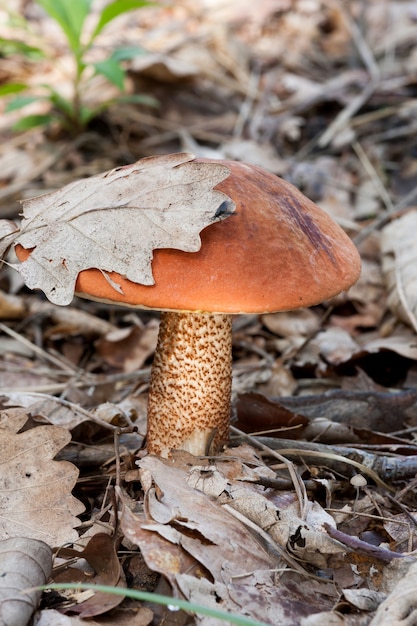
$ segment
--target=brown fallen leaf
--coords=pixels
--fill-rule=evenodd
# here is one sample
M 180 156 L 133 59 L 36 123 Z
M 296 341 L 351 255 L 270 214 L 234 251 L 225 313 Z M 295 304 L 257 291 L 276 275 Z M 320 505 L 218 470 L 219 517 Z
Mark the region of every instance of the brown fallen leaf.
M 389 294 L 387 302 L 390 309 L 403 321 L 411 325 L 413 329 L 417 331 L 417 270 L 416 257 L 417 229 L 417 210 L 413 209 L 390 223 L 383 229 L 381 238 L 382 268 Z
M 284 431 L 286 436 L 291 435 L 292 438 L 296 439 L 302 435 L 304 427 L 308 425 L 309 421 L 307 417 L 298 414 L 275 401 L 270 400 L 262 394 L 252 392 L 238 395 L 236 402 L 237 421 L 236 426 L 246 432 L 256 432 L 268 430 L 280 431 L 279 435 Z
M 132 513 L 125 495 L 120 494 L 123 507 L 121 527 L 126 537 L 139 546 L 148 566 L 168 578 L 176 594 L 181 593 L 189 600 L 260 620 L 269 624 L 284 623 L 294 626 L 299 623 L 300 615 L 306 615 L 332 605 L 326 584 L 316 586 L 311 593 L 305 589 L 300 595 L 299 583 L 306 580 L 300 565 L 297 581 L 277 579 L 273 574 L 274 567 L 284 567 L 284 562 L 273 548 L 270 552 L 269 564 L 264 551 L 265 537 L 258 541 L 254 523 L 251 530 L 224 506 L 223 498 L 238 510 L 246 494 L 247 498 L 241 509 L 248 525 L 265 519 L 267 525 L 276 525 L 285 513 L 285 502 L 279 510 L 263 494 L 264 490 L 260 487 L 257 495 L 247 483 L 241 482 L 265 473 L 275 474 L 258 460 L 255 469 L 256 456 L 246 445 L 218 460 L 217 467 L 203 460 L 202 467 L 193 465 L 191 455 L 180 452 L 167 462 L 151 456 L 140 461 L 141 480 L 146 494 L 146 513 Z M 283 524 L 288 531 L 290 520 L 297 524 L 296 508 L 289 506 Z M 311 545 L 305 531 L 312 521 L 312 514 L 322 514 L 310 506 L 308 522 L 303 522 L 300 534 Z M 196 623 L 202 626 L 212 625 L 209 619 L 196 615 Z M 247 466 L 238 460 L 240 455 L 249 462 Z M 314 587 L 316 581 L 308 581 L 308 588 Z M 314 550 L 319 548 L 316 534 Z M 317 518 L 315 524 L 323 523 Z
M 141 75 L 156 81 L 169 83 L 173 83 L 186 81 L 190 81 L 198 75 L 198 67 L 192 63 L 191 56 L 189 61 L 162 53 L 147 53 L 149 54 L 138 56 L 132 60 L 131 67 L 132 74 Z
M 195 559 L 217 580 L 228 579 L 229 575 L 234 575 L 254 569 L 260 569 L 272 566 L 273 560 L 245 527 L 203 493 L 187 484 L 186 473 L 167 462 L 153 456 L 148 456 L 139 462 L 143 484 L 146 489 L 146 518 L 138 521 L 143 529 L 155 532 L 166 538 L 174 544 L 179 546 Z M 121 524 L 125 533 L 133 541 L 132 528 L 123 527 L 123 520 Z M 144 552 L 145 561 L 149 556 Z
M 232 479 L 228 478 L 223 467 L 213 465 L 206 468 L 193 467 L 188 473 L 187 482 L 212 497 L 227 510 L 232 509 L 270 536 L 277 545 L 287 550 L 286 560 L 294 567 L 291 555 L 293 554 L 304 562 L 325 568 L 329 554 L 337 554 L 341 552 L 340 545 L 326 537 L 324 530 L 325 524 L 334 524 L 333 520 L 317 502 L 306 501 L 301 513 L 298 500 L 295 494 L 291 492 L 275 496 L 265 494 L 264 488 L 257 485 L 248 483 L 247 469 L 242 464 L 242 476 L 237 475 Z M 240 451 L 238 447 L 234 452 L 238 458 Z M 260 471 L 264 469 L 260 463 Z
M 218 609 L 219 602 L 231 612 L 247 615 L 266 624 L 274 625 L 299 626 L 301 618 L 326 607 L 331 607 L 331 600 L 325 583 L 321 585 L 311 581 L 301 583 L 302 595 L 300 593 L 300 584 L 295 581 L 288 581 L 285 586 L 276 583 L 272 572 L 264 571 L 257 571 L 249 574 L 239 580 L 233 581 L 227 585 L 217 581 L 213 583 L 184 574 L 177 578 L 183 594 L 192 602 Z M 200 617 L 197 623 L 201 626 L 220 626 L 224 623 L 210 621 Z
M 108 365 L 119 368 L 126 372 L 132 372 L 141 368 L 144 364 L 147 358 L 154 353 L 158 335 L 159 325 L 156 320 L 151 320 L 147 325 L 142 328 L 135 326 L 116 330 L 99 339 L 96 343 L 96 348 L 97 352 Z
M 132 165 L 117 168 L 108 172 L 72 183 L 60 190 L 23 202 L 23 219 L 20 232 L 14 242 L 33 252 L 17 267 L 29 288 L 41 288 L 51 302 L 63 305 L 71 303 L 78 274 L 85 269 L 96 268 L 104 272 L 117 272 L 133 282 L 148 285 L 154 284 L 151 266 L 154 249 L 173 248 L 187 252 L 197 252 L 201 247 L 200 231 L 215 222 L 228 217 L 234 210 L 234 203 L 223 193 L 212 189 L 229 176 L 227 166 L 215 163 L 196 163 L 192 154 L 183 153 L 143 159 Z M 120 292 L 122 288 L 107 277 L 112 287 Z M 137 245 L 138 232 L 142 234 L 141 245 Z M 217 211 L 226 202 L 227 211 Z
M 384 521 L 383 527 L 391 541 L 399 551 L 413 551 L 417 549 L 417 537 L 414 529 L 417 523 L 417 512 L 413 510 L 390 517 L 391 519 Z
M 198 562 L 179 545 L 175 538 L 175 531 L 171 534 L 168 526 L 165 530 L 159 525 L 153 524 L 142 515 L 136 514 L 130 510 L 128 498 L 120 492 L 119 496 L 122 506 L 122 512 L 120 521 L 125 537 L 140 549 L 148 568 L 153 571 L 163 574 L 174 587 L 177 575 L 182 572 L 192 573 L 200 568 Z
M 53 576 L 54 583 L 83 583 L 125 587 L 126 585 L 122 569 L 119 561 L 115 539 L 104 533 L 97 533 L 91 537 L 85 548 L 81 551 L 69 548 L 62 548 L 59 552 L 60 557 L 84 559 L 93 571 L 93 576 L 91 570 L 85 571 L 81 568 L 69 567 L 60 574 Z M 61 611 L 78 614 L 83 618 L 93 617 L 107 612 L 120 604 L 124 600 L 123 596 L 107 593 L 95 592 L 85 598 L 85 594 L 78 594 L 71 591 L 67 593 L 71 603 Z
M 19 297 L 12 294 L 8 294 L 0 290 L 0 320 L 7 319 L 22 319 L 27 313 L 27 307 L 23 300 Z
M 277 415 L 282 408 L 290 411 L 296 420 L 298 415 L 312 419 L 325 418 L 336 423 L 341 423 L 351 428 L 374 430 L 387 433 L 397 431 L 399 428 L 417 426 L 417 393 L 415 389 L 402 390 L 393 392 L 387 391 L 356 391 L 336 389 L 321 394 L 298 396 L 289 396 L 277 398 L 270 398 L 269 402 L 277 405 Z M 250 404 L 254 419 L 262 419 L 263 403 L 252 402 L 253 394 L 246 394 L 244 397 Z M 270 427 L 274 427 L 272 422 Z
M 261 318 L 263 325 L 271 332 L 282 337 L 297 336 L 311 336 L 320 329 L 321 322 L 318 314 L 310 309 L 299 309 L 301 310 L 279 312 L 275 313 L 262 315 Z
M 14 537 L 0 541 L 0 623 L 5 626 L 25 626 L 36 608 L 42 592 L 33 588 L 47 583 L 52 569 L 52 549 L 41 540 L 19 537 Z
M 23 536 L 40 540 L 53 547 L 78 540 L 78 533 L 73 529 L 80 523 L 76 516 L 83 512 L 84 506 L 70 494 L 78 475 L 78 469 L 70 462 L 53 460 L 55 456 L 71 439 L 69 430 L 54 426 L 40 426 L 18 433 L 27 420 L 27 415 L 22 409 L 12 409 L 1 412 L 0 438 L 0 506 L 2 514 L 0 520 L 0 539 Z

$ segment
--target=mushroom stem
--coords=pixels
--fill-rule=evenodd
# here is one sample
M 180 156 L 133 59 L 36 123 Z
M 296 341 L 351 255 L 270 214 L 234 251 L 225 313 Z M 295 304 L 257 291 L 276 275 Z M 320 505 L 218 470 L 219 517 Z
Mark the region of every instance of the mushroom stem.
M 158 340 L 151 375 L 148 406 L 148 452 L 168 457 L 172 449 L 184 449 L 195 455 L 202 455 L 218 450 L 228 439 L 231 406 L 232 351 L 232 315 L 186 312 L 162 312 Z

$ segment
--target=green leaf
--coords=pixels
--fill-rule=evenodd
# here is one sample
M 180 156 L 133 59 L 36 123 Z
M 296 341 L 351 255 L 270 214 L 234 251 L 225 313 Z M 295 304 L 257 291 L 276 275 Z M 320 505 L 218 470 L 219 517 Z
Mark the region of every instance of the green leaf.
M 94 66 L 97 74 L 101 74 L 117 87 L 120 91 L 124 90 L 125 73 L 118 63 L 111 58 L 100 62 L 95 63 Z
M 30 46 L 21 41 L 4 38 L 0 36 L 0 53 L 5 56 L 22 55 L 29 59 L 34 60 L 38 60 L 45 57 L 44 52 L 39 48 L 32 46 Z
M 49 99 L 52 104 L 67 117 L 73 117 L 74 113 L 72 101 L 64 97 L 55 90 L 48 86 L 50 93 Z
M 18 96 L 7 103 L 5 110 L 6 113 L 9 113 L 13 111 L 19 110 L 34 102 L 36 102 L 40 100 L 44 100 L 45 98 L 41 96 L 29 96 L 21 95 L 23 96 Z
M 203 606 L 195 602 L 174 598 L 150 592 L 136 590 L 123 587 L 114 587 L 103 585 L 76 583 L 55 583 L 47 585 L 37 587 L 42 590 L 51 589 L 78 589 L 90 590 L 120 595 L 137 600 L 165 605 L 172 610 L 182 609 L 191 613 L 208 616 L 237 626 L 267 626 L 269 625 L 251 618 L 230 613 L 220 609 Z
M 5 84 L 0 86 L 0 97 L 2 97 L 11 95 L 19 93 L 27 89 L 29 85 L 22 83 L 7 83 Z
M 83 128 L 87 126 L 89 122 L 97 116 L 100 112 L 100 108 L 93 108 L 82 105 L 79 112 L 79 120 L 78 118 L 79 123 Z
M 121 14 L 137 9 L 154 4 L 155 3 L 145 0 L 115 0 L 103 8 L 101 14 L 92 36 L 91 40 L 92 42 L 105 27 L 109 23 Z
M 48 99 L 55 108 L 56 111 L 64 117 L 63 125 L 68 128 L 77 127 L 84 128 L 87 124 L 96 114 L 97 109 L 88 107 L 81 102 L 78 110 L 75 110 L 72 100 L 64 97 L 57 91 L 48 85 L 42 85 L 48 90 L 50 94 Z
M 58 23 L 65 34 L 71 49 L 78 55 L 82 47 L 81 36 L 85 20 L 91 9 L 92 0 L 37 0 L 38 4 Z
M 49 86 L 44 85 L 50 93 L 49 99 L 57 112 L 57 119 L 59 119 L 59 113 L 63 118 L 62 125 L 70 129 L 73 127 L 84 128 L 87 124 L 95 115 L 95 109 L 92 109 L 80 103 L 79 109 L 75 110 L 72 100 L 65 98 L 57 91 Z
M 24 117 L 17 121 L 13 126 L 13 130 L 18 131 L 22 131 L 31 129 L 40 126 L 45 126 L 50 123 L 53 119 L 53 115 L 44 114 L 46 115 L 32 115 Z

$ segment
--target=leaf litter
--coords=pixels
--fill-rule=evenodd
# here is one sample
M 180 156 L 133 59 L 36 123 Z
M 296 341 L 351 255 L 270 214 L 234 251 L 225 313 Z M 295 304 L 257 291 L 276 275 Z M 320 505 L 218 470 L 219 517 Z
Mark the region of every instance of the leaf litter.
M 101 565 L 82 556 L 93 537 L 106 531 L 107 580 L 117 585 L 118 571 L 132 587 L 165 592 L 225 608 L 270 624 L 383 624 L 413 610 L 415 527 L 415 429 L 417 424 L 413 226 L 413 208 L 416 199 L 415 104 L 416 17 L 410 2 L 349 2 L 242 2 L 237 16 L 235 2 L 197 3 L 180 0 L 172 8 L 147 8 L 134 28 L 126 19 L 122 37 L 140 41 L 151 54 L 128 66 L 134 91 L 152 91 L 161 103 L 158 111 L 126 105 L 115 106 L 99 121 L 106 128 L 71 141 L 52 130 L 12 136 L 2 118 L 0 213 L 4 248 L 19 235 L 18 200 L 51 191 L 82 178 L 115 168 L 153 154 L 186 151 L 255 162 L 288 178 L 335 217 L 359 245 L 363 263 L 362 279 L 348 294 L 306 313 L 258 318 L 243 315 L 235 320 L 234 364 L 237 425 L 253 435 L 235 434 L 227 458 L 202 460 L 179 455 L 169 465 L 146 458 L 140 450 L 145 432 L 147 384 L 157 315 L 149 312 L 134 314 L 75 299 L 69 319 L 25 291 L 17 275 L 5 266 L 0 275 L 2 294 L 0 314 L 11 335 L 2 328 L 0 383 L 3 419 L 17 420 L 4 439 L 6 449 L 25 448 L 24 463 L 50 485 L 48 516 L 36 517 L 36 508 L 24 514 L 30 525 L 23 538 L 28 542 L 32 532 L 50 532 L 53 548 L 61 548 L 68 536 L 80 554 L 56 558 L 52 581 L 66 568 L 79 581 L 71 566 L 96 578 Z M 123 603 L 97 619 L 142 624 L 214 624 L 208 618 Z M 79 616 L 41 608 L 35 622 L 79 624 Z M 59 66 L 45 61 L 37 67 L 35 79 L 52 85 L 61 79 Z M 99 598 L 73 597 L 78 612 L 99 610 Z M 28 63 L 13 64 L 4 62 L 5 75 L 34 72 Z M 32 430 L 53 443 L 43 459 Z M 75 262 L 71 284 L 57 297 L 69 302 L 78 270 Z M 61 289 L 60 266 L 54 279 L 45 278 L 50 292 Z M 51 232 L 36 244 L 50 259 Z M 375 556 L 385 550 L 404 555 L 387 563 Z M 5 477 L 17 485 L 21 469 L 16 462 Z M 229 549 L 239 535 L 252 550 Z M 49 37 L 48 20 L 42 17 L 37 23 Z M 149 253 L 142 269 L 151 282 Z M 23 245 L 31 247 L 33 232 L 27 229 Z M 117 484 L 118 507 L 107 484 Z M 62 238 L 69 226 L 60 224 L 54 234 Z M 70 461 L 82 471 L 72 497 L 76 474 Z M 107 44 L 123 31 L 109 30 Z M 30 199 L 23 223 L 29 229 Z M 275 457 L 274 449 L 284 454 L 287 464 Z M 305 496 L 293 494 L 302 481 Z M 374 547 L 364 551 L 356 538 Z M 372 479 L 371 469 L 389 488 Z M 354 486 L 359 471 L 365 484 Z M 65 478 L 58 488 L 54 480 L 62 474 Z M 55 523 L 57 509 L 65 522 Z M 95 262 L 99 252 L 88 249 Z M 34 498 L 42 485 L 33 485 Z M 332 539 L 330 528 L 341 532 Z
M 1 482 L 1 506 L 0 535 L 2 539 L 22 536 L 40 540 L 53 547 L 76 540 L 79 536 L 75 528 L 79 523 L 77 516 L 83 512 L 84 508 L 83 504 L 72 496 L 71 492 L 77 480 L 78 470 L 73 464 L 65 461 L 53 461 L 54 456 L 71 440 L 69 430 L 52 426 L 42 426 L 19 432 L 29 418 L 22 409 L 12 409 L 2 413 L 1 430 L 0 436 L 2 477 Z

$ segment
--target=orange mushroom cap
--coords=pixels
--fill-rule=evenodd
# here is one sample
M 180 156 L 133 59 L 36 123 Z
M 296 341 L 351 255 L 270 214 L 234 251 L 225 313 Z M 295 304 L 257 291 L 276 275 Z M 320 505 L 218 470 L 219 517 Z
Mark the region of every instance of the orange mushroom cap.
M 230 175 L 215 188 L 229 196 L 236 204 L 235 212 L 226 219 L 211 225 L 201 232 L 201 250 L 192 253 L 171 249 L 154 249 L 152 268 L 155 284 L 150 286 L 133 283 L 117 273 L 109 273 L 109 282 L 97 268 L 80 271 L 76 285 L 77 294 L 92 299 L 111 301 L 137 307 L 173 311 L 194 311 L 224 313 L 251 313 L 272 312 L 310 306 L 328 299 L 349 288 L 360 275 L 360 257 L 348 236 L 328 215 L 289 183 L 258 167 L 239 162 L 221 161 L 230 171 Z M 111 281 L 120 285 L 121 293 L 112 286 Z M 201 162 L 211 162 L 211 159 L 196 159 Z

